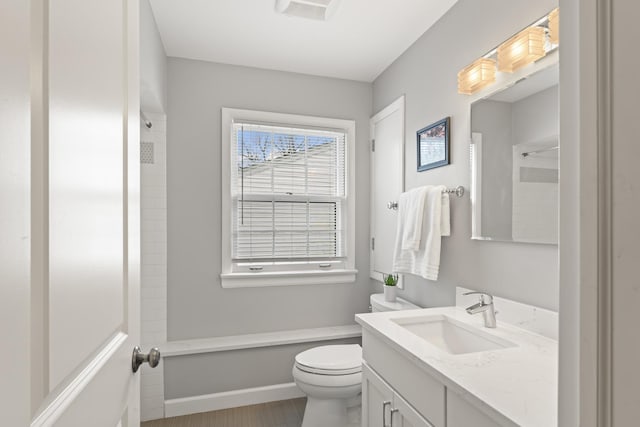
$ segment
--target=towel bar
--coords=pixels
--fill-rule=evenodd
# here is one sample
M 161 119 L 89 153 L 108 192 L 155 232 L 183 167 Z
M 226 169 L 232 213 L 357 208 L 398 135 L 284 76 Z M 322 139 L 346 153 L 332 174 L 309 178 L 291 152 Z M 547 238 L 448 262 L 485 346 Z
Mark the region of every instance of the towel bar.
M 448 188 L 444 190 L 443 189 L 443 193 L 454 194 L 458 197 L 462 197 L 464 195 L 465 191 L 464 187 L 462 186 L 457 186 L 459 187 L 452 188 Z M 396 201 L 391 201 L 387 203 L 387 208 L 391 210 L 397 210 L 398 208 L 398 202 Z
M 464 195 L 465 191 L 464 187 L 462 186 L 458 186 L 454 188 L 448 188 L 442 191 L 450 194 L 454 194 L 458 197 L 462 197 Z

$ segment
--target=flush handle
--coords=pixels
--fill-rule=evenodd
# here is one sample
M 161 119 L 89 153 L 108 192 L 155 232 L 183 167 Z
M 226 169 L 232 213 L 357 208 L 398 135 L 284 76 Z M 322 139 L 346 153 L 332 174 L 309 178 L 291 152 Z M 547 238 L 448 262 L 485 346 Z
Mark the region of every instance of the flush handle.
M 132 358 L 132 370 L 134 373 L 138 371 L 139 367 L 144 363 L 148 363 L 151 368 L 155 368 L 159 363 L 161 358 L 161 354 L 158 348 L 152 348 L 147 355 L 141 352 L 140 347 L 136 346 L 133 351 Z

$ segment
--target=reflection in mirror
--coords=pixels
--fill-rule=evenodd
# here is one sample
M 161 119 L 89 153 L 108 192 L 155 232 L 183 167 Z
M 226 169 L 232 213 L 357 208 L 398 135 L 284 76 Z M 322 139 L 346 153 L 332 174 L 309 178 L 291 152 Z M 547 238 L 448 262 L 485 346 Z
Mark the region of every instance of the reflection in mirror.
M 558 158 L 559 150 L 558 67 L 557 63 L 532 75 L 501 91 L 473 103 L 471 107 L 472 154 L 472 239 L 558 244 Z

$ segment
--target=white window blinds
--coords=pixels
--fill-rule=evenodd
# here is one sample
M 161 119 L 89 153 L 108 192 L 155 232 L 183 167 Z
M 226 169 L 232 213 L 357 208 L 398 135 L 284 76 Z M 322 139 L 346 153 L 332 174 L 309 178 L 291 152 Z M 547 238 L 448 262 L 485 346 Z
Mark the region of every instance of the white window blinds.
M 234 123 L 232 131 L 232 156 L 233 160 L 231 185 L 232 207 L 232 258 L 237 261 L 319 260 L 345 258 L 346 172 L 346 134 L 342 132 L 250 123 Z

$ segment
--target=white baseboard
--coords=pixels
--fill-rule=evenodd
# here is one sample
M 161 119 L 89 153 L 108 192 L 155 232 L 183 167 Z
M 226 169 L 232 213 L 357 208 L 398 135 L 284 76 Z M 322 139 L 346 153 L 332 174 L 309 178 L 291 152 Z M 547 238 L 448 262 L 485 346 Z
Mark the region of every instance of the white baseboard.
M 304 393 L 298 388 L 294 382 L 289 383 L 237 390 L 225 392 L 190 397 L 165 400 L 165 417 L 172 417 L 204 412 L 269 402 L 303 397 Z

